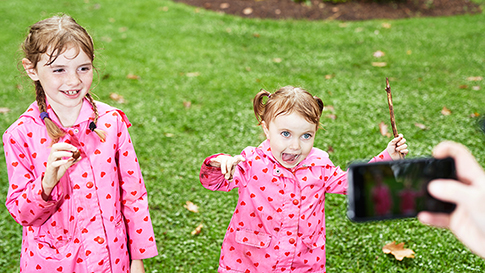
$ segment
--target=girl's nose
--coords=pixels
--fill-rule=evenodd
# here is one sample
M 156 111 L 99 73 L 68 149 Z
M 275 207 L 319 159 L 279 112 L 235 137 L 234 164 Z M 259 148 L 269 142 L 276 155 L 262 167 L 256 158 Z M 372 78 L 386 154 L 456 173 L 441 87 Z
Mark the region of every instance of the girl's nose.
M 68 76 L 66 84 L 69 86 L 74 86 L 78 85 L 81 81 L 79 75 L 77 73 L 73 72 L 74 73 L 69 73 Z
M 293 139 L 290 144 L 290 148 L 294 150 L 299 150 L 300 148 L 300 141 L 297 139 Z

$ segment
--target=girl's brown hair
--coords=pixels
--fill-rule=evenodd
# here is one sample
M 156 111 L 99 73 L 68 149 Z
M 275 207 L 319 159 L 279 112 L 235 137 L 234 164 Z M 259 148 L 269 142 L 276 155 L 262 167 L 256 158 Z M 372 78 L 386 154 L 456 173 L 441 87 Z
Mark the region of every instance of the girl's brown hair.
M 263 121 L 269 125 L 270 122 L 279 115 L 296 112 L 303 116 L 308 122 L 315 124 L 318 129 L 320 119 L 324 106 L 323 102 L 320 98 L 313 96 L 307 91 L 301 88 L 290 86 L 286 86 L 281 88 L 272 94 L 267 91 L 262 89 L 255 97 L 253 101 L 253 106 L 254 112 L 259 123 L 260 126 Z M 263 101 L 267 98 L 266 102 Z
M 48 18 L 38 22 L 31 26 L 29 33 L 22 44 L 22 48 L 26 58 L 31 62 L 33 70 L 37 68 L 37 64 L 41 60 L 42 54 L 47 54 L 48 58 L 46 65 L 50 65 L 58 58 L 60 54 L 73 47 L 83 51 L 93 62 L 94 60 L 94 45 L 91 37 L 84 28 L 77 23 L 72 17 L 65 15 L 49 17 Z M 46 126 L 48 134 L 54 144 L 66 133 L 61 129 L 47 116 L 41 115 Z M 90 129 L 100 137 L 101 141 L 105 141 L 105 133 L 101 130 L 95 128 L 99 115 L 96 105 L 89 92 L 85 95 L 92 107 L 95 116 L 92 124 L 90 124 Z M 45 93 L 39 81 L 35 81 L 36 100 L 41 113 L 47 112 L 46 99 Z

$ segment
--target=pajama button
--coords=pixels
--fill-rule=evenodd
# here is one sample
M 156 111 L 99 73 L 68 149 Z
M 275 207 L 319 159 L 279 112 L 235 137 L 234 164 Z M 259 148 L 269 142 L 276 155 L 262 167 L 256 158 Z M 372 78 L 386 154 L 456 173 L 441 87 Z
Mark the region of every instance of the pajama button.
M 87 182 L 86 185 L 87 188 L 91 188 L 95 185 L 91 182 Z
M 97 241 L 99 244 L 103 244 L 104 243 L 104 239 L 100 237 L 99 238 L 98 236 Z
M 293 202 L 294 205 L 298 205 L 299 203 L 300 202 L 296 199 L 294 199 Z
M 295 243 L 295 239 L 294 238 L 290 238 L 289 241 L 290 244 L 294 244 Z

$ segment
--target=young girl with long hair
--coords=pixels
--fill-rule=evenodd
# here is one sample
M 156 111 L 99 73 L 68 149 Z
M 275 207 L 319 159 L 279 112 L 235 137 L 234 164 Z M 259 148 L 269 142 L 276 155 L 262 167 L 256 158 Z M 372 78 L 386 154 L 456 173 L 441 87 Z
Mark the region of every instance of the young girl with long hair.
M 314 141 L 323 107 L 323 101 L 300 88 L 286 86 L 272 94 L 263 90 L 256 95 L 253 102 L 255 115 L 262 126 L 267 139 L 257 147 L 248 147 L 239 155 L 233 157 L 225 154 L 217 154 L 206 158 L 201 168 L 200 179 L 203 186 L 210 190 L 227 191 L 238 188 L 239 200 L 223 241 L 218 272 L 326 272 L 325 243 L 326 243 L 324 202 L 326 193 L 347 194 L 347 174 L 331 162 L 327 153 L 313 146 Z M 401 135 L 389 142 L 388 147 L 371 161 L 400 159 L 400 154 L 406 155 L 408 151 L 405 138 Z
M 128 130 L 131 124 L 122 111 L 94 100 L 90 92 L 93 77 L 94 45 L 89 33 L 68 15 L 50 17 L 34 24 L 22 45 L 25 55 L 22 64 L 27 74 L 35 84 L 36 100 L 4 134 L 3 139 L 9 179 L 9 186 L 6 205 L 13 218 L 24 227 L 20 263 L 20 272 L 144 272 L 142 260 L 158 255 L 147 202 L 147 193 L 132 142 Z

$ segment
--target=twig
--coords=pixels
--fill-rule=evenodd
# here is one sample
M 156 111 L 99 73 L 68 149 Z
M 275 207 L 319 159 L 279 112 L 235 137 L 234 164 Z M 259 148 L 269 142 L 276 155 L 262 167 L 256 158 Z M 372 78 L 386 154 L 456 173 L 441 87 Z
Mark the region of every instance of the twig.
M 388 100 L 390 117 L 392 129 L 394 137 L 398 137 L 398 133 L 395 120 L 393 105 L 392 100 L 391 89 L 390 87 L 388 78 L 386 76 L 386 87 L 385 89 L 387 93 L 387 98 Z

